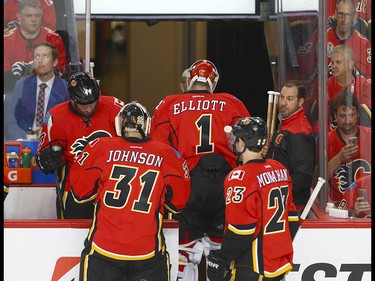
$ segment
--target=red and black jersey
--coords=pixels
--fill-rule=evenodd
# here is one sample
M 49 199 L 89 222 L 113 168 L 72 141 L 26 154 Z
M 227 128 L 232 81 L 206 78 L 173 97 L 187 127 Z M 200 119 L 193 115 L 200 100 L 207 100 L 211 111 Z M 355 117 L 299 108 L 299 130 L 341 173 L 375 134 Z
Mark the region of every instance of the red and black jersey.
M 223 128 L 227 125 L 233 125 L 239 118 L 251 116 L 243 103 L 233 95 L 226 93 L 209 93 L 205 91 L 190 91 L 183 94 L 170 95 L 164 98 L 155 109 L 151 128 L 150 137 L 170 144 L 179 151 L 186 160 L 190 171 L 196 166 L 202 156 L 209 154 L 222 154 L 231 167 L 235 167 L 236 161 L 236 157 L 228 148 L 227 138 Z
M 119 260 L 142 260 L 151 258 L 156 252 L 161 251 L 165 244 L 161 228 L 165 204 L 169 210 L 179 211 L 186 205 L 190 192 L 190 177 L 186 162 L 177 151 L 168 145 L 148 138 L 142 140 L 135 138 L 113 137 L 115 138 L 101 138 L 90 142 L 72 167 L 71 174 L 72 195 L 77 202 L 84 202 L 96 196 L 95 216 L 87 239 L 92 242 L 92 247 L 102 255 Z
M 288 272 L 292 269 L 294 252 L 292 242 L 294 234 L 292 229 L 297 229 L 299 225 L 299 218 L 293 200 L 291 179 L 288 170 L 280 162 L 270 159 L 262 160 L 252 160 L 241 166 L 234 169 L 229 173 L 224 182 L 226 198 L 226 224 L 224 236 L 220 252 L 220 256 L 235 262 L 235 265 L 251 266 L 254 271 L 266 277 L 274 277 Z
M 56 13 L 54 5 L 53 0 L 41 0 L 40 2 L 42 10 L 43 10 L 42 25 L 43 25 L 53 30 L 57 29 L 56 28 Z M 8 0 L 4 1 L 4 28 L 6 27 L 8 23 L 12 21 L 16 21 L 18 22 L 17 14 L 19 11 L 19 4 L 20 0 Z
M 371 196 L 371 189 L 372 185 L 371 178 L 371 174 L 368 175 L 360 178 L 350 185 L 348 189 L 344 192 L 344 198 L 346 201 L 346 205 L 345 209 L 346 209 L 350 210 L 354 208 L 354 205 L 358 197 L 358 189 L 365 189 L 367 194 L 367 200 L 370 206 L 370 209 L 362 212 L 360 213 L 359 217 L 365 217 L 372 214 L 371 208 L 371 201 L 372 203 Z
M 283 164 L 288 170 L 290 172 L 293 184 L 293 196 L 295 204 L 301 207 L 305 206 L 310 196 L 310 191 L 315 165 L 315 140 L 314 140 L 312 128 L 305 114 L 304 108 L 302 107 L 287 118 L 282 118 L 280 114 L 279 115 L 280 124 L 273 136 L 266 157 L 276 160 Z
M 72 104 L 68 101 L 64 102 L 53 107 L 46 115 L 44 124 L 42 126 L 42 131 L 39 140 L 39 150 L 44 148 L 49 142 L 60 145 L 64 150 L 64 155 L 68 163 L 68 171 L 76 159 L 88 143 L 93 140 L 100 137 L 110 137 L 116 136 L 115 119 L 118 113 L 124 105 L 122 101 L 111 96 L 101 96 L 98 101 L 96 110 L 91 117 L 86 119 L 76 113 L 72 108 Z M 64 175 L 65 191 L 70 191 L 70 186 L 69 173 L 65 171 Z M 53 122 L 49 130 L 48 122 Z
M 352 161 L 348 161 L 347 163 L 342 163 L 335 171 L 330 180 L 330 199 L 335 202 L 341 200 L 346 190 L 352 182 L 366 175 L 371 174 L 371 128 L 362 126 L 358 126 L 358 131 L 357 135 L 359 148 L 357 154 L 352 157 Z M 328 133 L 328 149 L 327 154 L 328 162 L 341 151 L 340 150 L 346 145 L 344 140 L 337 129 Z
M 327 59 L 328 65 L 331 61 L 332 53 L 333 48 L 338 45 L 343 44 L 350 47 L 353 50 L 355 66 L 362 75 L 368 78 L 371 78 L 371 45 L 368 39 L 361 34 L 356 30 L 352 29 L 352 34 L 347 38 L 341 41 L 336 35 L 334 27 L 330 27 L 327 31 Z
M 28 40 L 24 38 L 20 31 L 20 27 L 17 27 L 4 34 L 4 72 L 11 71 L 12 65 L 16 62 L 21 62 L 28 63 L 33 61 L 34 55 L 35 46 L 41 42 L 46 41 L 57 47 L 58 53 L 58 63 L 57 67 L 63 72 L 66 68 L 66 52 L 64 44 L 62 38 L 56 33 L 55 33 L 50 29 L 46 27 L 41 27 L 39 35 L 33 40 Z

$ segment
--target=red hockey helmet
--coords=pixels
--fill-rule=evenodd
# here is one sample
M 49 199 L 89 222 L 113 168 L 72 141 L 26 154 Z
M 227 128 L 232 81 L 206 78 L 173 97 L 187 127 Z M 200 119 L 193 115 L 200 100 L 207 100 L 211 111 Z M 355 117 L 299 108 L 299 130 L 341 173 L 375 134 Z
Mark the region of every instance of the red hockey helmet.
M 187 90 L 190 90 L 192 86 L 196 81 L 201 82 L 208 84 L 210 88 L 210 92 L 213 93 L 219 78 L 219 74 L 216 67 L 215 66 L 212 62 L 208 60 L 203 59 L 197 61 L 190 66 L 189 71 L 189 77 L 188 81 Z

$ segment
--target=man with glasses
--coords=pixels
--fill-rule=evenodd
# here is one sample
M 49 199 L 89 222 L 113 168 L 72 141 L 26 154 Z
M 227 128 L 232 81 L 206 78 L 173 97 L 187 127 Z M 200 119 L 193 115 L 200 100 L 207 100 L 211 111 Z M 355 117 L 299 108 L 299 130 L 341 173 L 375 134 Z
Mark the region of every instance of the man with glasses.
M 354 54 L 355 64 L 359 73 L 367 78 L 371 78 L 371 45 L 368 39 L 361 34 L 353 27 L 356 22 L 358 17 L 356 12 L 354 0 L 338 0 L 336 2 L 335 21 L 333 25 L 327 29 L 327 51 L 328 63 L 332 62 L 331 61 L 333 48 L 338 45 L 343 44 L 349 46 L 353 50 Z

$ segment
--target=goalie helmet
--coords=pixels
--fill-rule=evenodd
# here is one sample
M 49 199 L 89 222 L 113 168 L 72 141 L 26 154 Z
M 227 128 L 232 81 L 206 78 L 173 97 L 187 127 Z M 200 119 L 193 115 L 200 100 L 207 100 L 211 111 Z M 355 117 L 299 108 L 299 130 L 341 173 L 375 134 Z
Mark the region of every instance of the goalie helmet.
M 84 105 L 92 103 L 98 100 L 100 96 L 100 91 L 99 86 L 95 78 L 88 72 L 79 72 L 72 75 L 69 80 L 68 85 L 68 89 L 70 96 L 71 100 L 78 104 Z
M 187 90 L 190 90 L 192 86 L 196 81 L 205 83 L 209 85 L 210 91 L 212 93 L 213 93 L 219 78 L 219 74 L 216 67 L 215 66 L 211 61 L 207 60 L 199 60 L 194 63 L 193 63 L 189 69 L 187 85 Z
M 265 122 L 262 118 L 258 117 L 247 117 L 239 120 L 233 127 L 232 133 L 234 137 L 234 144 L 240 137 L 245 143 L 246 148 L 261 148 L 265 145 L 267 137 L 267 127 Z
M 127 104 L 121 109 L 116 118 L 115 122 L 116 128 L 116 132 L 118 136 L 124 136 L 126 132 L 139 132 L 143 138 L 146 138 L 150 130 L 151 122 L 151 116 L 145 107 L 136 101 L 134 101 Z

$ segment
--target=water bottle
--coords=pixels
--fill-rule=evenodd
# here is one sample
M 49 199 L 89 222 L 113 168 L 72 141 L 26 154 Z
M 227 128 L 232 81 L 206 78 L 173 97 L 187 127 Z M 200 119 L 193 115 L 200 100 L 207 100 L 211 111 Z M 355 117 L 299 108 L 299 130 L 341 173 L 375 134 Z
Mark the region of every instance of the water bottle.
M 11 154 L 9 158 L 8 167 L 11 168 L 18 168 L 19 166 L 19 158 L 17 153 L 15 152 L 11 152 Z
M 27 147 L 26 147 L 21 150 L 21 167 L 24 168 L 29 168 L 31 167 L 32 151 Z

